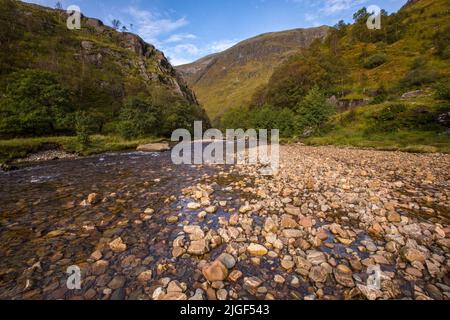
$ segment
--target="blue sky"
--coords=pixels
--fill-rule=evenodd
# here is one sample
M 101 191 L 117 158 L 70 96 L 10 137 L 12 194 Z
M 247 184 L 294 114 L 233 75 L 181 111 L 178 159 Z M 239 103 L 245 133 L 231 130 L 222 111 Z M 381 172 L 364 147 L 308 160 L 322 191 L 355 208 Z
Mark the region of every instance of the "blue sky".
M 333 25 L 341 19 L 350 22 L 355 11 L 363 6 L 376 5 L 390 12 L 397 11 L 407 0 L 145 0 L 61 0 L 64 9 L 71 5 L 78 5 L 84 15 L 101 19 L 106 24 L 110 25 L 113 19 L 118 19 L 133 32 L 139 34 L 143 39 L 161 49 L 171 61 L 175 65 L 191 62 L 211 53 L 222 51 L 242 40 L 267 32 L 323 25 Z M 54 7 L 58 0 L 28 0 L 26 1 Z

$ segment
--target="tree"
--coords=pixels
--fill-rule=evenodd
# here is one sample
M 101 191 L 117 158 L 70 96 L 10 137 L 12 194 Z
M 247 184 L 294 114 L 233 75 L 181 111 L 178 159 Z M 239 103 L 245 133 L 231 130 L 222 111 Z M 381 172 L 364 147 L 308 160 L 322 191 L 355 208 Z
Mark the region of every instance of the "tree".
M 58 1 L 55 6 L 56 9 L 58 10 L 62 10 L 63 8 L 63 7 L 60 1 Z
M 366 7 L 364 7 L 360 9 L 355 13 L 353 14 L 353 18 L 355 22 L 355 23 L 362 22 L 366 22 L 369 16 L 369 14 L 367 11 Z
M 326 72 L 315 60 L 304 56 L 297 56 L 290 59 L 275 70 L 269 82 L 266 92 L 265 102 L 275 107 L 282 108 L 289 108 L 294 109 L 299 100 L 306 95 L 309 90 L 316 85 L 325 85 L 323 80 Z
M 246 130 L 251 127 L 250 118 L 251 115 L 247 108 L 243 107 L 235 107 L 227 110 L 221 117 L 220 126 L 222 130 L 231 129 L 244 129 Z
M 158 135 L 161 133 L 162 125 L 162 113 L 161 108 L 152 103 L 152 101 L 148 98 L 140 96 L 134 96 L 136 97 L 131 97 L 126 100 L 121 111 L 120 118 L 121 119 L 120 130 L 121 135 L 127 139 L 134 138 L 141 136 L 152 135 Z
M 278 129 L 281 137 L 292 137 L 295 133 L 295 115 L 293 111 L 289 109 L 285 108 L 281 109 L 271 107 L 266 105 L 261 108 L 255 110 L 251 113 L 250 117 L 251 127 L 257 129 L 265 129 L 269 130 L 274 129 Z
M 120 20 L 116 19 L 113 19 L 112 21 L 112 25 L 114 29 L 118 30 L 120 28 L 121 24 Z
M 92 132 L 91 127 L 92 129 L 92 118 L 84 111 L 78 111 L 75 115 L 75 127 L 77 136 L 77 140 L 81 143 L 82 146 L 86 146 L 90 144 L 90 135 Z
M 307 95 L 297 106 L 297 112 L 298 118 L 297 127 L 301 132 L 307 129 L 311 129 L 315 131 L 327 122 L 331 116 L 335 113 L 335 109 L 326 101 L 326 98 L 320 90 L 316 87 L 311 89 Z
M 0 135 L 12 136 L 27 135 L 39 136 L 58 133 L 72 130 L 73 124 L 70 119 L 70 114 L 73 110 L 69 98 L 69 92 L 60 85 L 53 74 L 38 70 L 22 70 L 11 75 L 8 80 L 8 84 L 4 95 L 0 101 Z
M 349 25 L 345 23 L 345 21 L 344 20 L 340 20 L 334 27 L 338 32 L 341 37 L 345 35 L 346 32 Z
M 166 136 L 170 136 L 173 131 L 177 129 L 188 129 L 192 134 L 195 121 L 203 121 L 205 130 L 209 123 L 205 114 L 203 114 L 203 110 L 199 106 L 186 103 L 182 101 L 177 101 L 172 105 L 164 110 L 164 127 L 163 134 Z

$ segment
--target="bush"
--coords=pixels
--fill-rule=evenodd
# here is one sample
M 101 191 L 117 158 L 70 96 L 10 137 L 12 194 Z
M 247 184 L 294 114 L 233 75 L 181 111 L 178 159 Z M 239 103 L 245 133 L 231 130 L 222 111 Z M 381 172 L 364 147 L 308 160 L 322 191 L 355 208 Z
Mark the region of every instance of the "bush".
M 155 105 L 147 98 L 137 96 L 128 98 L 124 104 L 120 116 L 121 122 L 119 126 L 119 130 L 122 136 L 127 139 L 135 138 L 148 135 L 157 135 L 161 133 L 161 129 L 162 113 L 161 108 Z
M 373 69 L 384 64 L 387 60 L 386 55 L 381 53 L 377 53 L 377 54 L 372 55 L 365 59 L 363 65 L 364 68 L 369 69 Z
M 255 130 L 264 129 L 270 130 L 273 129 L 278 129 L 280 132 L 280 136 L 287 138 L 295 135 L 295 113 L 289 109 L 285 108 L 282 109 L 273 107 L 268 105 L 262 107 L 250 110 L 244 107 L 238 108 L 233 108 L 226 111 L 222 117 L 220 126 L 222 130 L 231 129 L 257 129 Z
M 164 125 L 162 129 L 162 135 L 166 136 L 170 136 L 174 130 L 179 129 L 186 129 L 193 133 L 194 125 L 195 121 L 203 121 L 203 129 L 208 129 L 209 125 L 209 120 L 203 110 L 199 106 L 190 104 L 180 101 L 178 101 L 171 106 L 166 108 L 165 109 L 163 114 L 164 118 Z
M 450 100 L 450 80 L 446 80 L 446 81 L 439 82 L 435 87 L 436 91 L 435 95 L 437 99 L 444 100 Z
M 325 124 L 329 119 L 335 112 L 334 107 L 328 103 L 325 96 L 320 92 L 318 88 L 313 88 L 308 94 L 297 106 L 297 114 L 298 116 L 297 127 L 300 132 L 310 128 L 315 131 Z
M 251 114 L 246 107 L 236 107 L 227 110 L 222 116 L 220 120 L 220 127 L 222 130 L 231 129 L 247 129 L 251 127 Z
M 24 70 L 11 74 L 4 95 L 0 101 L 0 135 L 7 136 L 37 136 L 50 135 L 63 132 L 73 131 L 73 121 L 70 113 L 73 111 L 70 103 L 69 92 L 60 85 L 53 74 L 47 72 L 36 70 Z
M 284 109 L 274 108 L 266 105 L 262 108 L 254 110 L 251 114 L 250 119 L 251 127 L 255 129 L 265 129 L 269 130 L 274 129 L 278 129 L 281 137 L 291 137 L 295 135 L 295 116 L 294 112 L 289 109 L 285 108 Z
M 434 43 L 436 50 L 437 55 L 444 59 L 450 59 L 450 26 L 449 26 L 444 29 L 444 30 L 437 32 L 435 36 L 434 37 Z
M 93 123 L 92 119 L 86 112 L 82 111 L 78 111 L 75 115 L 75 124 L 77 139 L 79 143 L 83 146 L 88 146 L 90 143 L 90 135 L 92 132 L 92 127 Z
M 406 74 L 402 80 L 401 81 L 401 85 L 405 86 L 406 87 L 418 87 L 422 85 L 431 83 L 435 82 L 439 78 L 438 74 L 434 71 L 422 68 L 423 69 L 418 69 L 412 70 Z
M 400 80 L 400 85 L 406 87 L 418 87 L 422 85 L 435 82 L 439 77 L 438 73 L 430 69 L 427 65 L 427 60 L 421 57 L 419 57 L 413 61 L 410 71 Z
M 374 121 L 367 131 L 367 133 L 380 132 L 394 132 L 402 129 L 425 130 L 433 130 L 437 129 L 436 114 L 424 106 L 417 106 L 414 108 L 409 108 L 403 104 L 389 104 L 381 110 L 373 115 L 373 119 Z

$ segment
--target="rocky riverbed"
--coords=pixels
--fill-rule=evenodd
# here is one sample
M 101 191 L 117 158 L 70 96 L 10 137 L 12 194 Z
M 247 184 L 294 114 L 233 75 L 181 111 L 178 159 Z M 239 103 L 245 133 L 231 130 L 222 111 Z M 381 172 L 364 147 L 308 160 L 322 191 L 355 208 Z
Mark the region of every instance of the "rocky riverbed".
M 448 300 L 450 296 L 449 262 L 450 252 L 450 156 L 437 154 L 423 155 L 377 151 L 289 145 L 281 147 L 281 170 L 276 176 L 268 177 L 259 175 L 257 166 L 174 166 L 168 153 L 119 153 L 72 160 L 61 160 L 0 175 L 0 299 L 153 299 L 157 300 L 246 299 L 428 299 Z M 67 289 L 67 267 L 77 265 L 82 271 L 81 290 Z M 369 286 L 367 280 L 379 266 L 379 287 Z

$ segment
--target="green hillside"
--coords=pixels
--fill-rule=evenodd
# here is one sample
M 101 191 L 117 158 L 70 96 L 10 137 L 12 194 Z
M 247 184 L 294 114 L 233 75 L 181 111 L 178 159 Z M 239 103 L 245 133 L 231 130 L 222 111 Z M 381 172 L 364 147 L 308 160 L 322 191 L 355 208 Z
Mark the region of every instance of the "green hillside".
M 0 0 L 0 117 L 0 139 L 27 137 L 85 134 L 121 135 L 127 138 L 138 138 L 144 136 L 166 136 L 175 128 L 188 126 L 195 119 L 207 119 L 195 96 L 179 74 L 170 64 L 162 52 L 132 33 L 120 32 L 104 25 L 100 20 L 82 17 L 81 30 L 69 30 L 66 25 L 67 16 L 64 10 L 57 10 L 11 0 Z M 136 119 L 147 119 L 137 124 Z
M 239 107 L 250 103 L 253 94 L 270 79 L 275 67 L 300 48 L 308 47 L 316 39 L 323 39 L 329 30 L 327 26 L 307 29 L 297 29 L 280 32 L 267 33 L 241 42 L 226 51 L 208 56 L 190 64 L 176 67 L 194 90 L 211 119 L 215 119 L 228 109 L 232 107 Z
M 307 143 L 355 145 L 422 150 L 449 151 L 450 140 L 448 134 L 449 127 L 450 39 L 450 8 L 447 0 L 417 0 L 408 2 L 397 14 L 382 13 L 382 30 L 369 30 L 366 26 L 368 14 L 365 8 L 354 14 L 355 21 L 350 26 L 342 22 L 331 29 L 325 41 L 316 41 L 307 49 L 303 49 L 276 68 L 267 84 L 257 91 L 248 107 L 247 121 L 242 125 L 269 125 L 283 128 L 284 137 L 306 138 Z M 222 117 L 222 127 L 229 126 L 234 110 Z M 389 127 L 381 126 L 382 121 L 393 124 Z M 328 111 L 329 105 L 334 111 L 328 115 Z M 315 122 L 317 118 L 331 120 Z M 391 108 L 400 112 L 388 112 Z M 264 113 L 271 121 L 264 119 Z M 352 121 L 341 121 L 348 118 Z

